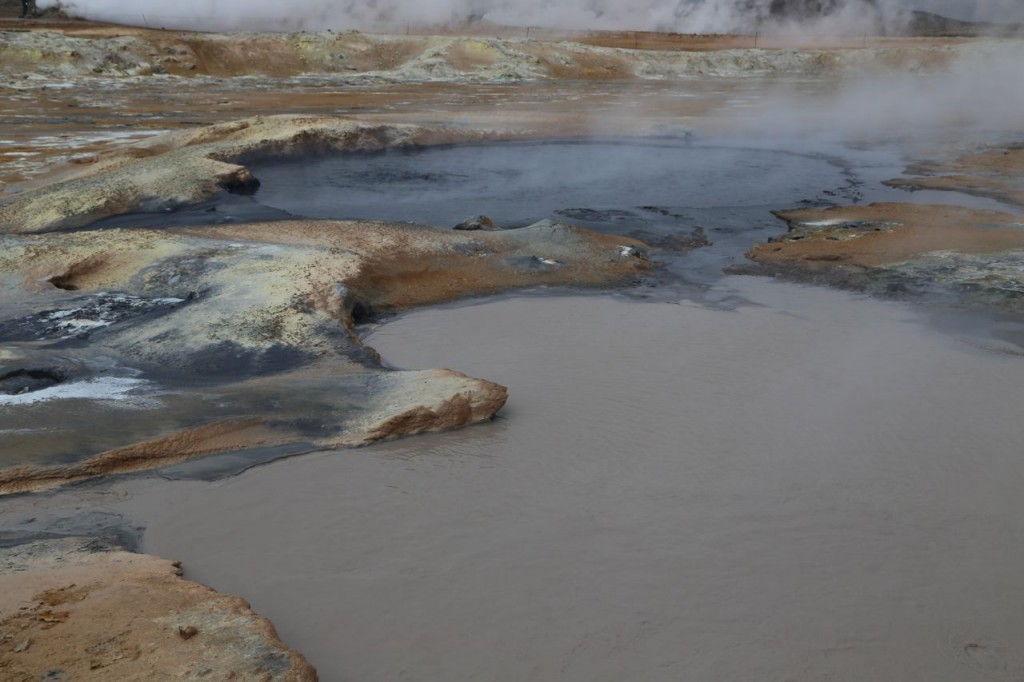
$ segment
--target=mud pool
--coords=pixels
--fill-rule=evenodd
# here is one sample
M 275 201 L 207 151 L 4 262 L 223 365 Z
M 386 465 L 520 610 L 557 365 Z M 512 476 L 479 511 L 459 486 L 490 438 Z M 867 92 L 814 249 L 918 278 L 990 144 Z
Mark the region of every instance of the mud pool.
M 749 301 L 729 311 L 695 304 L 640 303 L 615 297 L 517 297 L 411 313 L 379 327 L 367 340 L 398 367 L 454 366 L 510 385 L 512 399 L 499 421 L 464 431 L 411 439 L 353 453 L 321 453 L 271 464 L 219 482 L 132 479 L 81 488 L 38 500 L 31 512 L 39 524 L 73 499 L 82 518 L 90 508 L 146 526 L 144 550 L 184 559 L 188 577 L 246 597 L 274 622 L 285 641 L 305 652 L 326 680 L 505 680 L 884 679 L 932 681 L 1013 680 L 1023 672 L 1024 597 L 1019 579 L 1024 563 L 1021 441 L 1024 435 L 1016 398 L 1024 373 L 1019 357 L 980 347 L 968 338 L 935 333 L 912 308 L 825 289 L 733 276 L 711 287 L 711 298 Z

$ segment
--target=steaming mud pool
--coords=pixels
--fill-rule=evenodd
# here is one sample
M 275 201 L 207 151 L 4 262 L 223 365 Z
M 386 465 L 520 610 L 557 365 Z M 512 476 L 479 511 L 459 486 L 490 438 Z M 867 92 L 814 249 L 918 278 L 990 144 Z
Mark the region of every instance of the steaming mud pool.
M 752 243 L 784 228 L 766 211 L 793 203 L 886 199 L 874 180 L 891 176 L 894 159 L 868 153 L 833 156 L 684 144 L 673 146 L 561 145 L 480 146 L 255 168 L 264 185 L 254 200 L 265 207 L 319 217 L 409 220 L 446 227 L 479 212 L 508 227 L 551 216 L 601 230 L 657 239 L 701 224 L 713 245 L 668 260 L 669 279 L 641 290 L 600 295 L 531 292 L 417 311 L 364 328 L 365 340 L 394 368 L 448 367 L 509 386 L 511 400 L 495 422 L 455 432 L 413 438 L 359 450 L 310 454 L 239 470 L 233 456 L 218 456 L 140 476 L 84 484 L 0 508 L 0 523 L 31 532 L 73 523 L 145 527 L 141 550 L 182 560 L 187 577 L 248 600 L 327 680 L 518 681 L 822 680 L 979 681 L 1024 679 L 1024 464 L 1019 396 L 1024 374 L 1020 348 L 990 331 L 1019 332 L 1018 326 L 988 318 L 983 326 L 961 317 L 941 330 L 917 307 L 824 288 L 720 274 Z M 628 184 L 616 170 L 637 168 Z M 930 192 L 901 199 L 928 202 Z

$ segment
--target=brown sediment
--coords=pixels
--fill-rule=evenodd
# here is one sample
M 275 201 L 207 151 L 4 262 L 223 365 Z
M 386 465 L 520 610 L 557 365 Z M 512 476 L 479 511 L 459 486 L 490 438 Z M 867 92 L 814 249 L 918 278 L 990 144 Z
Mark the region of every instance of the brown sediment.
M 643 256 L 643 243 L 629 238 L 609 236 L 550 221 L 515 230 L 485 233 L 441 230 L 414 225 L 366 221 L 319 221 L 309 220 L 170 230 L 114 229 L 4 237 L 0 271 L 21 280 L 25 291 L 7 291 L 8 296 L 42 295 L 54 288 L 44 280 L 56 276 L 86 295 L 109 287 L 132 295 L 188 298 L 191 292 L 208 292 L 163 320 L 151 321 L 148 326 L 161 331 L 161 345 L 151 346 L 145 338 L 137 338 L 127 345 L 166 364 L 184 348 L 226 337 L 257 348 L 274 341 L 314 351 L 334 345 L 322 323 L 347 323 L 343 307 L 358 304 L 392 310 L 517 287 L 541 285 L 592 286 L 626 283 L 652 266 Z M 76 277 L 82 263 L 91 264 L 87 277 Z M 299 299 L 313 303 L 311 310 L 295 305 Z M 108 341 L 123 348 L 125 339 Z
M 69 291 L 75 291 L 80 289 L 84 286 L 89 287 L 89 276 L 107 269 L 108 261 L 108 254 L 96 254 L 70 264 L 67 268 L 60 272 L 46 277 L 45 281 L 56 288 Z
M 622 55 L 611 52 L 583 52 L 570 46 L 549 45 L 540 43 L 519 46 L 523 52 L 532 56 L 543 69 L 548 76 L 556 79 L 603 80 L 632 79 L 635 75 L 634 64 Z
M 750 36 L 684 36 L 668 34 L 534 32 L 527 41 L 514 32 L 453 29 L 443 36 L 385 36 L 347 32 L 343 34 L 273 34 L 233 36 L 99 25 L 49 20 L 13 23 L 26 30 L 6 36 L 10 39 L 0 50 L 0 73 L 16 83 L 30 73 L 43 79 L 17 86 L 11 109 L 31 112 L 32 125 L 17 124 L 4 132 L 9 141 L 0 155 L 0 196 L 16 196 L 60 177 L 80 174 L 85 166 L 105 166 L 113 142 L 81 134 L 100 131 L 136 139 L 156 130 L 180 129 L 261 114 L 277 114 L 285 101 L 289 112 L 315 114 L 357 113 L 380 122 L 431 123 L 445 119 L 529 135 L 641 133 L 665 119 L 715 129 L 725 125 L 721 112 L 736 93 L 746 90 L 750 75 L 800 76 L 872 71 L 940 69 L 974 49 L 962 39 L 888 38 L 848 41 L 827 39 L 811 46 L 789 37 L 764 38 L 758 49 L 746 49 Z M 630 87 L 649 104 L 641 111 L 631 106 L 627 116 L 605 87 L 586 88 L 595 83 Z M 214 76 L 230 79 L 220 83 L 202 77 L 179 89 L 160 78 L 126 78 L 163 72 L 176 77 Z M 60 144 L 34 144 L 37 130 L 51 139 L 74 133 L 87 139 Z M 125 79 L 115 94 L 89 84 L 96 77 Z M 277 79 L 273 87 L 258 86 L 230 76 L 259 75 Z M 685 99 L 658 82 L 685 79 Z M 46 86 L 47 77 L 62 83 L 58 90 Z M 121 211 L 116 202 L 98 214 Z M 565 83 L 571 83 L 572 97 L 565 97 Z
M 907 261 L 929 252 L 948 251 L 971 254 L 986 254 L 1024 247 L 1024 231 L 1019 217 L 1002 212 L 943 205 L 880 203 L 866 206 L 842 206 L 823 209 L 802 209 L 775 213 L 790 225 L 790 233 L 770 242 L 756 245 L 746 256 L 761 264 L 796 266 L 811 270 L 836 266 L 879 267 Z
M 970 172 L 981 174 L 989 174 L 1001 177 L 1019 177 L 1024 176 L 1024 149 L 1018 148 L 1000 148 L 988 149 L 961 155 L 952 160 L 946 161 L 932 161 L 913 164 L 907 168 L 907 172 L 914 174 L 924 174 Z
M 571 42 L 609 48 L 655 51 L 714 51 L 744 49 L 845 49 L 891 47 L 913 47 L 925 44 L 955 44 L 970 39 L 965 36 L 948 35 L 938 36 L 891 36 L 790 33 L 728 34 L 694 34 L 648 31 L 591 30 L 575 31 L 554 28 L 505 26 L 483 22 L 469 24 L 429 28 L 429 34 L 424 33 L 424 28 L 410 26 L 404 27 L 407 32 L 403 38 L 408 41 L 434 36 L 511 39 L 526 38 L 539 42 Z M 154 41 L 176 39 L 180 31 L 112 24 L 49 15 L 25 19 L 0 16 L 0 30 L 43 30 L 60 32 L 69 36 L 101 38 L 128 36 L 146 37 Z
M 493 232 L 446 231 L 414 225 L 373 221 L 325 221 L 307 220 L 178 229 L 172 234 L 229 242 L 238 241 L 318 248 L 325 252 L 317 267 L 324 268 L 328 259 L 352 259 L 359 263 L 357 271 L 343 280 L 351 292 L 348 306 L 358 304 L 380 312 L 390 312 L 477 295 L 483 295 L 520 287 L 546 285 L 591 287 L 621 284 L 649 271 L 653 265 L 643 255 L 646 244 L 635 239 L 599 233 L 551 221 L 524 228 Z M 323 279 L 315 268 L 303 270 L 310 282 L 321 281 L 304 294 L 318 309 L 337 310 L 338 302 L 332 302 L 331 278 Z M 555 260 L 557 264 L 541 268 L 516 267 L 508 260 L 515 257 Z
M 967 38 L 947 37 L 938 38 L 920 37 L 894 37 L 835 35 L 824 34 L 818 35 L 787 33 L 748 35 L 724 34 L 687 34 L 645 31 L 593 31 L 572 37 L 575 42 L 611 48 L 665 51 L 712 51 L 750 49 L 814 49 L 819 50 L 917 47 L 929 44 L 955 44 L 964 42 Z
M 179 563 L 152 556 L 107 549 L 97 550 L 95 541 L 79 538 L 35 542 L 0 552 L 0 559 L 8 570 L 0 574 L 0 678 L 14 682 L 44 679 L 111 680 L 182 678 L 193 679 L 238 679 L 289 682 L 314 682 L 318 674 L 302 655 L 282 643 L 270 622 L 253 612 L 249 604 L 241 598 L 220 594 L 205 586 L 183 579 Z
M 1020 178 L 1009 180 L 1003 178 L 966 175 L 944 175 L 940 176 L 896 179 L 885 181 L 885 185 L 897 188 L 915 190 L 931 190 L 957 192 L 988 198 L 1007 203 L 1020 206 L 1024 205 L 1024 190 L 1020 186 L 1021 182 Z
M 646 246 L 637 240 L 589 232 L 567 225 L 558 225 L 556 229 L 571 235 L 573 246 L 569 248 L 551 243 L 539 248 L 531 247 L 520 230 L 494 234 L 478 234 L 470 245 L 480 250 L 477 256 L 468 256 L 455 252 L 428 253 L 422 252 L 390 253 L 370 258 L 351 283 L 355 300 L 377 312 L 394 312 L 418 306 L 453 300 L 471 295 L 487 295 L 514 288 L 543 285 L 592 287 L 626 283 L 650 270 L 651 264 L 645 259 L 621 255 L 622 248 L 640 251 Z M 544 258 L 557 260 L 558 264 L 540 269 L 526 269 L 508 264 L 507 259 L 516 256 L 523 258 Z M 573 247 L 582 250 L 573 255 Z
M 937 161 L 914 164 L 907 168 L 907 173 L 918 177 L 892 179 L 886 182 L 889 186 L 913 190 L 922 189 L 959 192 L 993 199 L 1017 206 L 1024 206 L 1024 148 L 996 148 L 962 155 L 950 161 Z
M 878 38 L 830 36 L 811 38 L 791 36 L 718 36 L 631 32 L 591 32 L 575 34 L 531 29 L 530 35 L 482 31 L 478 28 L 454 29 L 442 35 L 373 35 L 353 31 L 341 33 L 261 33 L 238 36 L 121 27 L 42 33 L 27 27 L 0 48 L 8 71 L 21 73 L 34 66 L 38 72 L 65 74 L 76 69 L 83 75 L 156 75 L 233 77 L 247 75 L 286 77 L 314 73 L 352 77 L 363 73 L 392 80 L 586 78 L 633 77 L 657 66 L 677 76 L 715 70 L 711 53 L 730 52 L 724 63 L 739 57 L 768 70 L 818 68 L 845 69 L 849 60 L 886 66 L 933 66 L 947 63 L 963 38 Z M 811 57 L 807 62 L 784 53 L 800 51 Z M 830 54 L 836 58 L 815 61 L 816 54 Z
M 446 430 L 458 427 L 473 421 L 474 412 L 486 412 L 496 405 L 495 413 L 505 402 L 504 397 L 496 398 L 480 409 L 475 409 L 467 396 L 458 395 L 445 402 L 438 411 L 423 407 L 418 407 L 390 418 L 373 431 L 367 434 L 366 441 L 370 442 L 433 431 Z

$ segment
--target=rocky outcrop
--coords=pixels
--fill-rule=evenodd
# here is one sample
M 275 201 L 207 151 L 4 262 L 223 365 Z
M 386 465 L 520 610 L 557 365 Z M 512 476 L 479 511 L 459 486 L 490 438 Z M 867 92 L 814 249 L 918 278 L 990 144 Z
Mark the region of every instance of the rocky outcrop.
M 318 675 L 304 657 L 281 642 L 269 621 L 254 612 L 246 601 L 183 579 L 180 564 L 153 556 L 131 553 L 94 539 L 73 537 L 32 542 L 0 550 L 0 677 L 11 682 L 50 680 L 234 679 L 285 682 L 314 682 Z

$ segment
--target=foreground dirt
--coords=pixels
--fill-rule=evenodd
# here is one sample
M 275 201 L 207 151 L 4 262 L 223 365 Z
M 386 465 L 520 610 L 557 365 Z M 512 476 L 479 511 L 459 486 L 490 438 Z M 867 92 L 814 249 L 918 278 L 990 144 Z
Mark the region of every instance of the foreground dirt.
M 280 642 L 271 623 L 253 612 L 247 602 L 183 579 L 179 563 L 102 546 L 98 540 L 72 538 L 34 542 L 0 552 L 0 677 L 11 682 L 46 680 L 255 680 L 289 682 L 315 682 L 316 672 L 303 657 Z

